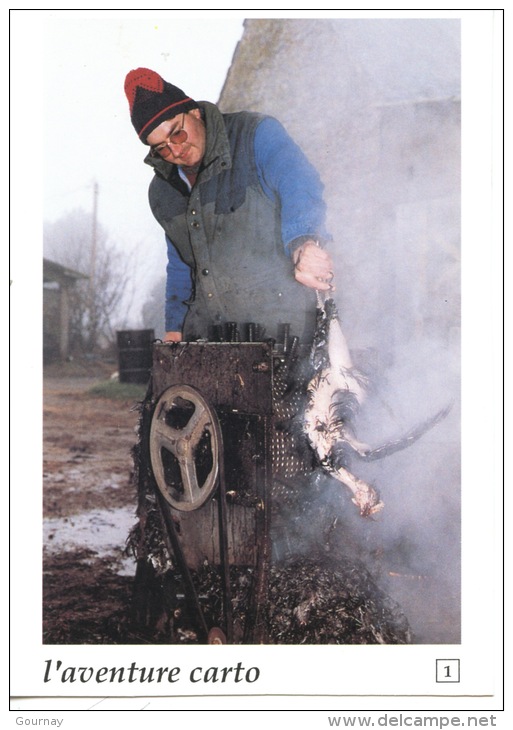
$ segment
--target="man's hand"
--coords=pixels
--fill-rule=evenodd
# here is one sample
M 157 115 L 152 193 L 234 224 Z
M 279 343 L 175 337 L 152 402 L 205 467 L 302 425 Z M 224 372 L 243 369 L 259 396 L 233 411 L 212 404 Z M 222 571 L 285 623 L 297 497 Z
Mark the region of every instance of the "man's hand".
M 295 279 L 300 283 L 308 287 L 323 291 L 333 291 L 335 287 L 331 284 L 333 277 L 333 263 L 330 255 L 324 250 L 312 239 L 305 242 L 294 251 L 292 257 L 295 267 L 294 271 Z
M 183 333 L 179 332 L 169 331 L 171 332 L 166 332 L 163 339 L 164 342 L 181 342 L 182 340 L 182 334 Z

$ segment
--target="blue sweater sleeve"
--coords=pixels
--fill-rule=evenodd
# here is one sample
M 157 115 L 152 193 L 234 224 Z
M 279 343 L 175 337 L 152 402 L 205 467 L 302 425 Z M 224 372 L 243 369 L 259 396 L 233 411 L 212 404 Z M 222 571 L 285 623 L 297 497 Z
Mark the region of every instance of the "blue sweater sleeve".
M 188 309 L 187 301 L 191 298 L 192 292 L 192 286 L 191 271 L 189 266 L 183 262 L 171 240 L 166 235 L 167 253 L 168 260 L 167 267 L 165 306 L 165 328 L 167 332 L 172 331 L 182 331 L 184 319 Z
M 271 117 L 266 117 L 257 127 L 254 144 L 256 161 L 259 178 L 265 193 L 272 200 L 279 199 L 281 210 L 281 228 L 283 242 L 286 253 L 290 255 L 290 243 L 296 239 L 305 236 L 319 237 L 325 240 L 331 239 L 325 228 L 326 206 L 323 197 L 324 187 L 318 173 L 308 160 L 300 148 L 288 134 L 280 122 Z

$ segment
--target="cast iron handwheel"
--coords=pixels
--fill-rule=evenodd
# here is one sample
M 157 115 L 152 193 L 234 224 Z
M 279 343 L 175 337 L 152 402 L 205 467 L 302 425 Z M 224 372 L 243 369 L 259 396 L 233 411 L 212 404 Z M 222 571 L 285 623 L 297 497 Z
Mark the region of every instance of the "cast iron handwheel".
M 160 397 L 155 408 L 150 429 L 150 456 L 153 472 L 159 489 L 169 504 L 174 508 L 181 511 L 191 511 L 199 508 L 206 502 L 216 487 L 219 465 L 221 433 L 217 417 L 204 398 L 195 388 L 185 385 L 170 386 Z M 174 460 L 174 478 L 169 478 L 169 462 Z

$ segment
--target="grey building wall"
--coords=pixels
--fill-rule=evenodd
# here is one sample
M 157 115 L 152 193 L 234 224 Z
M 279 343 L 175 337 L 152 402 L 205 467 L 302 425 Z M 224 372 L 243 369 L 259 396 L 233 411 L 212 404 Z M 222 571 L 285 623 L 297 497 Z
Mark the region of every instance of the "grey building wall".
M 336 257 L 338 293 L 346 331 L 354 348 L 375 348 L 384 357 L 393 357 L 405 338 L 436 334 L 446 342 L 453 341 L 459 322 L 459 253 L 460 51 L 459 22 L 450 20 L 370 20 L 248 20 L 219 101 L 222 111 L 249 109 L 272 114 L 280 119 L 318 169 L 325 184 L 329 227 L 334 237 L 333 250 Z
M 402 572 L 427 576 L 426 582 L 417 581 L 411 591 L 399 582 L 389 588 L 406 607 L 419 641 L 445 643 L 459 641 L 460 493 L 459 331 L 460 325 L 460 25 L 458 20 L 416 19 L 354 19 L 282 20 L 248 19 L 219 101 L 222 111 L 255 110 L 278 117 L 318 169 L 324 183 L 336 270 L 337 297 L 343 326 L 350 346 L 372 375 L 370 393 L 357 425 L 358 436 L 375 444 L 402 433 L 449 402 L 455 404 L 446 420 L 410 449 L 371 465 L 355 464 L 356 473 L 379 487 L 386 506 L 379 525 L 357 528 L 361 534 L 372 535 Z
M 46 364 L 58 359 L 64 360 L 70 353 L 70 318 L 71 314 L 70 299 L 74 288 L 79 280 L 88 278 L 87 276 L 57 263 L 43 258 L 43 310 L 42 314 L 43 334 L 43 362 Z

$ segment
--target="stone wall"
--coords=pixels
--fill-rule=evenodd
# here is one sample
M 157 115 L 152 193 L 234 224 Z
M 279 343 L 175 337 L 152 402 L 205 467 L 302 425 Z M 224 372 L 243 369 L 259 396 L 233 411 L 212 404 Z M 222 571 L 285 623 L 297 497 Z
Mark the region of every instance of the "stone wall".
M 237 49 L 219 103 L 222 111 L 251 110 L 268 113 L 280 119 L 319 171 L 324 182 L 336 267 L 337 298 L 344 332 L 359 364 L 367 367 L 370 377 L 369 395 L 357 423 L 358 437 L 376 446 L 403 433 L 450 402 L 454 403 L 450 416 L 409 449 L 372 464 L 354 463 L 356 473 L 379 488 L 386 507 L 382 520 L 373 527 L 391 564 L 403 566 L 403 573 L 428 576 L 424 593 L 416 586 L 408 596 L 397 583 L 389 588 L 404 606 L 420 641 L 456 643 L 459 639 L 460 501 L 460 354 L 460 25 L 454 20 L 273 20 L 249 19 Z
M 386 363 L 397 357 L 404 342 L 414 338 L 435 337 L 451 348 L 459 337 L 460 109 L 460 22 L 451 20 L 280 20 L 248 19 L 218 104 L 224 112 L 245 109 L 266 112 L 279 118 L 320 172 L 325 186 L 337 273 L 338 296 L 346 332 L 354 348 L 373 348 Z

